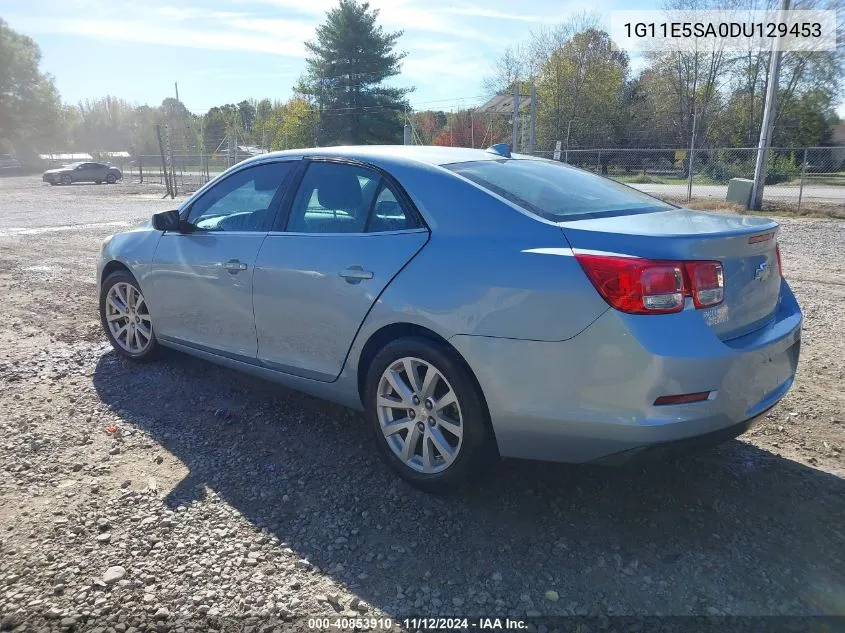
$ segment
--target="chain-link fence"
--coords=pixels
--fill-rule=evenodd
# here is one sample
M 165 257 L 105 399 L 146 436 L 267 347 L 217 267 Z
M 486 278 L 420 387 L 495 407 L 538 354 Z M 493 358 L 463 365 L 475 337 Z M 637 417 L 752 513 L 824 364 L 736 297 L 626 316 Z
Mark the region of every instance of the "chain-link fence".
M 661 198 L 682 203 L 707 201 L 711 202 L 726 202 L 730 182 L 734 179 L 753 180 L 758 148 L 728 148 L 691 150 L 685 149 L 638 149 L 598 148 L 561 150 L 559 160 L 575 166 L 601 174 Z M 838 210 L 845 212 L 845 146 L 831 147 L 777 148 L 769 149 L 763 198 L 764 207 L 795 211 Z M 177 194 L 193 192 L 233 164 L 249 157 L 247 153 L 231 157 L 224 153 L 194 155 L 180 154 L 172 156 L 172 172 Z M 165 174 L 160 155 L 142 155 L 119 161 L 126 181 L 166 185 Z M 540 156 L 554 158 L 554 152 L 535 152 Z
M 635 149 L 599 148 L 594 149 L 561 149 L 559 159 L 563 162 L 604 175 L 658 197 L 677 202 L 726 201 L 731 179 L 753 180 L 758 148 L 682 149 Z M 845 212 L 845 146 L 832 147 L 772 148 L 768 152 L 763 200 L 764 208 L 800 211 L 837 209 Z M 537 155 L 554 158 L 554 152 L 536 152 Z
M 224 153 L 190 155 L 182 154 L 172 155 L 172 168 L 169 156 L 165 162 L 167 168 L 173 176 L 176 192 L 180 194 L 193 192 L 225 170 L 231 165 L 250 157 L 250 154 L 241 154 L 231 157 Z M 138 155 L 124 162 L 122 169 L 124 180 L 131 182 L 166 185 L 165 172 L 160 155 Z

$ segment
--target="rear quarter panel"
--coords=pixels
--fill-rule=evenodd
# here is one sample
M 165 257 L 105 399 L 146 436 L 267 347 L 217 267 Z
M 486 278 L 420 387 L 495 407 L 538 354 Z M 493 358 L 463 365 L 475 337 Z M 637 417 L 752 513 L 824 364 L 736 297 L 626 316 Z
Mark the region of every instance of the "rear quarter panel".
M 383 326 L 398 322 L 410 323 L 430 328 L 445 338 L 458 334 L 551 341 L 566 340 L 578 334 L 608 308 L 591 284 L 572 255 L 562 231 L 554 224 L 539 220 L 512 205 L 441 168 L 433 167 L 404 169 L 400 166 L 390 170 L 403 185 L 432 230 L 430 241 L 402 270 L 379 298 L 364 324 L 357 341 L 363 341 Z

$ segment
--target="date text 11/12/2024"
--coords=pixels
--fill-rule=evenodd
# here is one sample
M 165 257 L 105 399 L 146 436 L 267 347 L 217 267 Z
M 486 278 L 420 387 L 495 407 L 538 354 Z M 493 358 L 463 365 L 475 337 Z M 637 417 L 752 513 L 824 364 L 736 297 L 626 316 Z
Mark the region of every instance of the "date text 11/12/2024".
M 525 630 L 528 626 L 527 622 L 519 619 L 490 617 L 468 618 L 440 617 L 413 617 L 396 619 L 386 618 L 315 617 L 308 619 L 308 628 L 318 630 L 359 630 L 363 629 L 376 630 L 391 630 L 395 628 L 401 628 L 409 630 L 441 630 L 445 631 L 454 630 Z

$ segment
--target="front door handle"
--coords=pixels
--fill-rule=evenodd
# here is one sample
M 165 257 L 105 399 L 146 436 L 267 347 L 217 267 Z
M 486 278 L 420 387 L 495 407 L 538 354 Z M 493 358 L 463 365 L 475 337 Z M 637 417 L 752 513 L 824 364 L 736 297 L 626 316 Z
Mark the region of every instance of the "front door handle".
M 341 277 L 345 278 L 349 283 L 360 283 L 360 281 L 372 279 L 374 276 L 373 272 L 364 270 L 361 266 L 356 265 L 354 266 L 350 266 L 339 273 Z
M 227 271 L 234 274 L 247 269 L 247 264 L 240 261 L 236 259 L 232 259 L 224 263 L 223 266 Z

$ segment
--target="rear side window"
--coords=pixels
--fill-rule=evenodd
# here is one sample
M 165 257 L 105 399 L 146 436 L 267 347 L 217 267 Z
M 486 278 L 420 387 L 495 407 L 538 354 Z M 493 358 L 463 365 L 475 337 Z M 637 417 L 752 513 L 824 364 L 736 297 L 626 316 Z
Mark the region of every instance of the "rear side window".
M 457 163 L 443 166 L 533 213 L 552 221 L 563 221 L 579 215 L 610 214 L 671 208 L 668 204 L 634 189 L 604 178 L 551 161 L 520 159 L 505 159 Z
M 367 232 L 385 232 L 416 228 L 415 223 L 397 199 L 392 190 L 382 183 L 379 193 L 375 200 L 371 217 L 367 228 Z
M 357 165 L 317 161 L 309 165 L 293 201 L 287 227 L 287 232 L 331 234 L 387 232 L 415 228 L 416 224 L 405 208 L 399 201 L 383 177 L 376 171 Z

